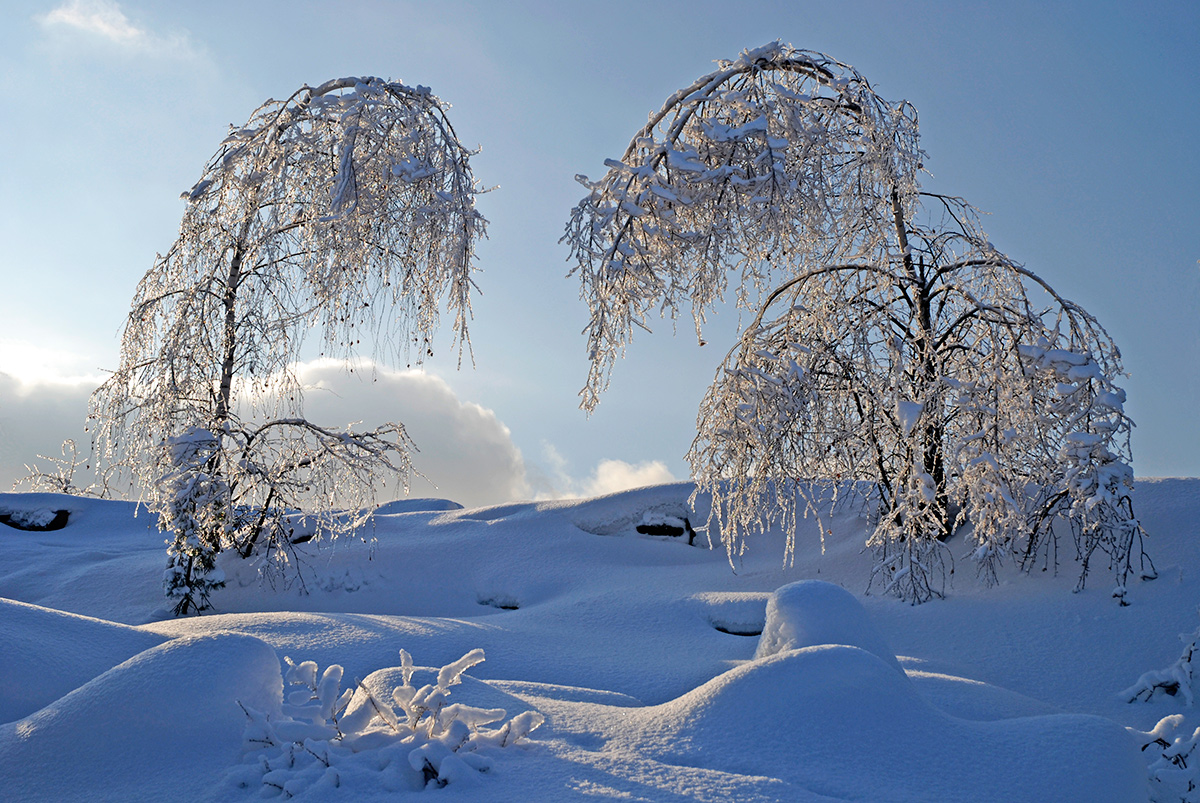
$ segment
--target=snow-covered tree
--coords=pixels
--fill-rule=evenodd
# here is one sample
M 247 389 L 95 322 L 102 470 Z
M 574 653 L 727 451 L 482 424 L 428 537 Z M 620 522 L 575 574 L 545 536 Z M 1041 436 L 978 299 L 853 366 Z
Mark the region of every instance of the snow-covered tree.
M 90 400 L 99 459 L 134 481 L 171 538 L 165 585 L 180 614 L 205 608 L 215 553 L 233 547 L 247 557 L 256 549 L 287 561 L 290 517 L 298 510 L 314 511 L 318 532 L 342 533 L 360 522 L 360 514 L 317 511 L 365 509 L 381 481 L 398 474 L 407 483 L 411 443 L 398 423 L 363 432 L 315 425 L 303 416 L 301 386 L 294 369 L 307 335 L 318 333 L 323 356 L 351 357 L 365 340 L 379 357 L 417 363 L 430 354 L 443 303 L 451 316 L 460 359 L 468 343 L 474 249 L 487 224 L 475 207 L 476 185 L 469 162 L 472 152 L 462 145 L 445 115 L 445 105 L 427 89 L 373 78 L 344 78 L 302 88 L 283 101 L 269 100 L 226 138 L 194 187 L 183 194 L 186 206 L 178 238 L 167 253 L 158 257 L 137 288 L 123 335 L 120 366 Z
M 581 405 L 590 412 L 608 383 L 615 360 L 655 309 L 674 318 L 689 305 L 699 338 L 706 316 L 731 294 L 748 319 L 703 401 L 689 460 L 700 489 L 713 494 L 713 515 L 731 559 L 744 549 L 747 534 L 778 523 L 792 532 L 798 515 L 821 510 L 847 488 L 866 488 L 877 505 L 877 525 L 867 542 L 875 554 L 874 582 L 914 603 L 944 593 L 946 538 L 963 528 L 982 577 L 993 581 L 998 561 L 1011 554 L 1026 567 L 1058 556 L 1053 522 L 1066 519 L 1074 527 L 1083 583 L 1097 549 L 1108 556 L 1122 600 L 1128 575 L 1143 570 L 1142 530 L 1132 512 L 1128 418 L 1115 379 L 1122 374 L 1119 351 L 1096 319 L 988 242 L 971 207 L 959 199 L 921 191 L 917 114 L 911 105 L 882 100 L 856 70 L 827 56 L 774 43 L 745 53 L 671 96 L 597 182 L 579 177 L 590 192 L 574 209 L 565 234 L 591 315 L 587 331 L 591 366 Z

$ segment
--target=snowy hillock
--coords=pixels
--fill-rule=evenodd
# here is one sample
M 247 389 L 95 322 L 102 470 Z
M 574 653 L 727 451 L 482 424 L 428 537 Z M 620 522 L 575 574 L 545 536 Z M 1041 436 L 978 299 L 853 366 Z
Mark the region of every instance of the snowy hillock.
M 763 659 L 782 652 L 832 644 L 857 647 L 871 654 L 903 675 L 899 662 L 860 604 L 851 593 L 840 587 L 827 582 L 809 580 L 792 583 L 777 590 L 768 599 L 764 626 L 754 659 Z
M 1137 800 L 1145 785 L 1145 765 L 1131 748 L 1124 728 L 1097 716 L 1066 715 L 973 722 L 953 717 L 935 708 L 911 681 L 877 656 L 856 647 L 830 644 L 780 652 L 735 668 L 673 702 L 642 714 L 645 730 L 636 734 L 628 749 L 667 764 L 706 769 L 741 776 L 748 789 L 761 788 L 761 797 L 794 800 L 841 799 L 964 801 L 986 799 L 990 789 L 1004 800 Z M 751 778 L 771 778 L 771 783 L 749 784 Z M 757 741 L 747 750 L 747 736 Z
M 233 633 L 176 638 L 144 651 L 91 680 L 28 717 L 0 726 L 0 777 L 4 777 L 5 795 L 14 800 L 152 800 L 175 797 L 195 799 L 239 760 L 244 718 L 237 701 L 266 708 L 277 706 L 280 692 L 279 665 L 273 650 L 259 639 Z
M 1161 578 L 1131 585 L 1124 609 L 1100 586 L 1075 594 L 1070 542 L 1060 548 L 1060 572 L 1002 567 L 999 587 L 986 589 L 966 570 L 953 575 L 946 600 L 913 607 L 882 596 L 865 596 L 871 560 L 861 549 L 871 523 L 850 507 L 818 522 L 801 521 L 793 564 L 784 565 L 784 533 L 768 532 L 731 564 L 686 482 L 589 499 L 462 508 L 447 500 L 401 500 L 385 506 L 355 538 L 296 545 L 295 571 L 262 581 L 257 564 L 222 555 L 229 585 L 213 594 L 213 615 L 169 619 L 161 596 L 164 536 L 130 503 L 36 494 L 0 494 L 0 510 L 71 510 L 66 528 L 48 533 L 0 528 L 0 769 L 7 797 L 24 800 L 248 800 L 281 792 L 261 778 L 283 778 L 300 799 L 388 800 L 418 793 L 467 800 L 925 800 L 1130 801 L 1150 799 L 1149 766 L 1157 760 L 1156 799 L 1193 781 L 1172 762 L 1200 722 L 1181 694 L 1130 703 L 1118 696 L 1133 682 L 1180 659 L 1179 634 L 1195 631 L 1200 579 L 1200 479 L 1138 482 L 1136 501 Z M 338 697 L 349 691 L 347 713 L 364 705 L 357 679 L 381 701 L 406 684 L 399 649 L 436 668 L 482 650 L 488 660 L 466 669 L 449 702 L 506 715 L 480 732 L 522 716 L 546 719 L 514 748 L 484 753 L 431 776 L 407 752 L 398 764 L 325 733 L 324 761 L 277 775 L 244 769 L 297 752 L 286 741 L 247 749 L 248 710 L 285 723 L 285 658 L 342 668 Z M 697 539 L 639 532 L 639 524 L 685 519 L 698 529 Z M 437 671 L 414 669 L 410 688 L 437 689 Z M 356 733 L 395 733 L 373 716 Z M 371 735 L 360 746 L 383 744 L 393 736 Z M 426 780 L 443 789 L 414 793 Z
M 0 599 L 0 655 L 6 656 L 4 683 L 0 684 L 0 721 L 9 722 L 33 713 L 118 664 L 163 642 L 165 637 L 142 629 L 90 617 L 73 614 L 7 599 Z

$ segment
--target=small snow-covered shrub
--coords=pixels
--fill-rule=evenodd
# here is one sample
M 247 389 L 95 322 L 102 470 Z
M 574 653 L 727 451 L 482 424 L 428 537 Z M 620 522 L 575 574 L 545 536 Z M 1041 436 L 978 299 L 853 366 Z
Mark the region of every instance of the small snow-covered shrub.
M 1182 714 L 1176 714 L 1161 719 L 1151 732 L 1142 732 L 1132 728 L 1127 729 L 1138 741 L 1148 761 L 1150 799 L 1152 803 L 1200 803 L 1200 765 L 1192 758 L 1200 738 L 1200 727 L 1187 738 L 1175 733 L 1185 720 Z
M 167 546 L 168 563 L 163 576 L 163 587 L 166 597 L 174 603 L 174 614 L 200 613 L 210 607 L 209 598 L 212 592 L 225 586 L 225 574 L 215 563 L 231 524 L 227 503 L 231 487 L 214 470 L 214 455 L 218 448 L 217 437 L 204 429 L 192 429 L 182 435 L 164 440 L 163 449 L 168 452 L 172 470 L 159 479 L 159 484 L 171 492 L 160 515 L 159 526 L 168 537 Z
M 415 669 L 408 653 L 400 649 L 402 684 L 393 688 L 389 700 L 378 697 L 362 681 L 342 691 L 343 667 L 332 664 L 321 673 L 311 660 L 297 664 L 287 657 L 285 700 L 279 719 L 243 705 L 248 721 L 244 737 L 245 762 L 230 775 L 231 782 L 244 789 L 259 784 L 264 795 L 279 794 L 289 798 L 305 792 L 342 787 L 344 777 L 376 772 L 383 788 L 397 790 L 479 783 L 478 774 L 490 770 L 489 749 L 512 747 L 543 723 L 543 716 L 527 710 L 497 727 L 487 727 L 503 721 L 507 715 L 505 709 L 486 709 L 448 702 L 451 687 L 460 683 L 463 672 L 484 660 L 484 651 L 476 649 L 438 670 L 436 682 L 416 688 L 411 683 Z
M 1145 673 L 1130 687 L 1121 692 L 1121 696 L 1131 703 L 1140 699 L 1148 702 L 1158 694 L 1173 696 L 1181 695 L 1186 706 L 1191 707 L 1194 701 L 1193 686 L 1194 672 L 1192 660 L 1200 641 L 1200 627 L 1191 634 L 1181 634 L 1180 638 L 1185 646 L 1180 658 L 1171 666 L 1160 670 L 1152 670 Z
M 12 491 L 21 491 L 57 493 L 105 498 L 108 494 L 107 479 L 103 476 L 96 476 L 94 481 L 83 487 L 76 484 L 76 474 L 82 464 L 86 472 L 92 470 L 90 460 L 80 455 L 74 439 L 65 439 L 61 447 L 61 458 L 38 454 L 38 459 L 50 463 L 50 468 L 44 469 L 38 464 L 31 465 L 25 464 L 27 475 L 13 482 Z

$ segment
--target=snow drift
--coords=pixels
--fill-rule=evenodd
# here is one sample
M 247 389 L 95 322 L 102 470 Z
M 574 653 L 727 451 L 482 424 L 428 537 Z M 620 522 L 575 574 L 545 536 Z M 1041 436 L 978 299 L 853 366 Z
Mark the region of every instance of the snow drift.
M 719 800 L 1146 800 L 1148 759 L 1126 727 L 1148 734 L 1170 713 L 1175 733 L 1187 736 L 1200 721 L 1172 697 L 1131 705 L 1115 695 L 1144 673 L 1178 659 L 1177 633 L 1195 630 L 1195 600 L 1200 597 L 1200 480 L 1139 482 L 1139 502 L 1163 578 L 1131 588 L 1132 606 L 1120 609 L 1104 589 L 1071 594 L 1072 574 L 1006 572 L 993 590 L 961 578 L 948 600 L 914 608 L 891 599 L 861 596 L 871 568 L 860 544 L 870 523 L 848 508 L 826 521 L 824 552 L 814 523 L 797 531 L 795 565 L 780 565 L 785 533 L 768 532 L 732 570 L 723 550 L 709 550 L 703 530 L 697 539 L 640 533 L 637 526 L 651 519 L 707 518 L 686 482 L 592 499 L 461 509 L 445 500 L 390 504 L 357 539 L 300 547 L 301 578 L 263 586 L 251 565 L 228 563 L 230 585 L 215 595 L 216 616 L 165 619 L 158 581 L 164 561 L 162 537 L 128 504 L 38 495 L 0 495 L 2 508 L 72 508 L 70 523 L 58 532 L 0 531 L 0 713 L 0 770 L 8 794 L 23 800 L 257 799 L 258 787 L 233 784 L 245 753 L 246 707 L 282 717 L 283 658 L 344 666 L 343 689 L 359 678 L 379 696 L 400 684 L 399 649 L 436 668 L 482 647 L 489 660 L 468 670 L 450 702 L 546 719 L 521 748 L 495 756 L 472 790 L 453 783 L 435 793 L 450 800 L 555 801 L 576 799 Z M 414 792 L 411 773 L 388 787 L 373 764 L 333 787 L 296 787 L 302 799 L 393 799 Z M 437 677 L 417 669 L 413 687 Z

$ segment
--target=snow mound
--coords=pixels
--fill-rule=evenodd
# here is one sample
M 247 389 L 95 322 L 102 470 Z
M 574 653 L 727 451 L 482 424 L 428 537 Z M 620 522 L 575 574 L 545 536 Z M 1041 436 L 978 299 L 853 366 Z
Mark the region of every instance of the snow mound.
M 586 532 L 597 535 L 633 534 L 639 524 L 670 519 L 679 521 L 688 520 L 694 525 L 705 518 L 692 511 L 689 499 L 695 487 L 691 481 L 659 485 L 616 493 L 581 502 L 574 506 L 569 515 L 573 524 Z
M 775 591 L 768 599 L 765 624 L 754 658 L 761 659 L 785 651 L 821 645 L 845 645 L 857 647 L 876 656 L 903 675 L 903 671 L 894 653 L 871 621 L 862 605 L 851 593 L 836 585 L 823 581 L 805 580 L 786 585 Z
M 1109 720 L 1088 715 L 1057 715 L 987 722 L 968 722 L 945 715 L 923 700 L 908 679 L 874 654 L 853 646 L 827 645 L 780 652 L 731 670 L 679 699 L 645 711 L 638 747 L 668 764 L 778 779 L 790 788 L 781 798 L 907 801 L 975 801 L 984 790 L 1005 801 L 1065 801 L 1125 803 L 1146 798 L 1145 768 L 1135 745 L 1122 728 Z
M 15 800 L 149 800 L 170 798 L 172 789 L 201 789 L 239 760 L 246 717 L 237 703 L 270 712 L 279 712 L 282 690 L 279 662 L 270 646 L 256 638 L 233 633 L 175 639 L 134 656 L 27 718 L 0 726 L 0 777 L 4 777 L 5 797 Z
M 125 660 L 164 641 L 166 637 L 129 626 L 6 599 L 0 599 L 0 651 L 4 664 L 4 682 L 0 684 L 0 722 L 9 722 L 29 715 Z
M 394 500 L 381 505 L 375 509 L 374 515 L 387 515 L 423 512 L 443 512 L 463 509 L 463 505 L 447 499 L 431 498 L 406 498 Z
M 57 493 L 39 492 L 35 493 L 0 493 L 0 513 L 5 513 L 23 520 L 29 519 L 36 523 L 45 519 L 48 512 L 52 519 L 55 511 L 66 510 L 69 515 L 66 529 L 78 536 L 113 527 L 128 529 L 140 506 L 136 503 Z M 141 508 L 142 521 L 150 529 L 154 529 L 155 518 L 147 515 L 145 508 Z

